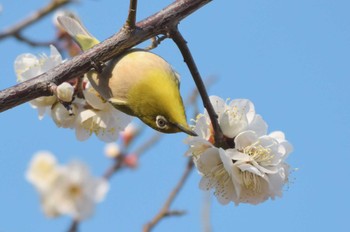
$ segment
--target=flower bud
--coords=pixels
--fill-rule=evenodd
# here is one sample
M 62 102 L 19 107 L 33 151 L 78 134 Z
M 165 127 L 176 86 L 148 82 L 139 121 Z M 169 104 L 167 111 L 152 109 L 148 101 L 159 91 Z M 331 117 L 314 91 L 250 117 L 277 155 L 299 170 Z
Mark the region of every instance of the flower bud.
M 66 82 L 64 82 L 58 86 L 56 90 L 57 97 L 62 101 L 65 102 L 71 102 L 73 98 L 74 91 L 74 87 L 70 84 Z
M 110 143 L 106 144 L 105 148 L 105 152 L 106 156 L 110 158 L 114 158 L 118 157 L 121 153 L 121 150 L 119 146 L 117 145 L 119 144 L 113 143 Z
M 133 168 L 136 168 L 138 165 L 138 156 L 135 154 L 130 154 L 126 156 L 125 155 L 124 162 L 124 163 L 127 167 L 135 169 Z
M 133 124 L 129 124 L 125 129 L 122 133 L 121 131 L 121 136 L 123 140 L 125 146 L 127 147 L 133 140 L 139 132 L 139 129 Z

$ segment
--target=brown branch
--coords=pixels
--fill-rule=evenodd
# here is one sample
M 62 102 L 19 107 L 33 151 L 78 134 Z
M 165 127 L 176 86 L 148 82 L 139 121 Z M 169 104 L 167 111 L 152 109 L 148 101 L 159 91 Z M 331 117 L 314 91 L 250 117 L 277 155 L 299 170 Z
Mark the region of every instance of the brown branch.
M 177 196 L 184 185 L 190 174 L 193 168 L 193 163 L 192 158 L 189 158 L 186 167 L 182 176 L 179 181 L 175 187 L 171 192 L 168 198 L 161 209 L 158 214 L 154 216 L 154 217 L 151 221 L 144 225 L 143 230 L 143 232 L 149 232 L 164 218 L 168 216 L 176 216 L 183 215 L 184 211 L 176 211 L 170 210 L 170 207 L 174 200 L 176 196 Z
M 52 83 L 59 84 L 75 77 L 80 76 L 89 71 L 93 66 L 91 61 L 95 61 L 104 62 L 132 47 L 140 43 L 160 34 L 166 34 L 168 29 L 212 0 L 177 0 L 162 10 L 136 24 L 138 29 L 129 34 L 124 28 L 108 39 L 93 47 L 93 48 L 69 61 L 65 62 L 51 70 L 34 78 L 4 90 L 0 91 L 0 112 L 4 111 L 41 96 L 49 95 L 48 87 Z
M 208 113 L 213 127 L 214 133 L 215 142 L 216 146 L 221 147 L 225 142 L 223 134 L 218 122 L 218 117 L 209 99 L 209 97 L 202 79 L 195 62 L 185 40 L 181 34 L 176 26 L 170 29 L 172 30 L 169 32 L 170 36 L 176 44 L 180 51 L 184 59 L 184 61 L 187 65 L 191 73 L 195 83 L 199 92 L 204 105 Z
M 29 26 L 42 18 L 55 10 L 67 4 L 72 2 L 72 0 L 52 0 L 48 5 L 40 9 L 36 12 L 31 15 L 27 18 L 20 22 L 14 25 L 0 33 L 0 40 L 11 36 L 14 36 L 20 33 L 21 31 Z
M 12 35 L 17 39 L 17 40 L 25 43 L 33 47 L 47 47 L 51 45 L 55 45 L 53 46 L 57 47 L 56 44 L 58 42 L 54 41 L 44 42 L 40 42 L 34 41 L 28 38 L 23 36 L 23 35 L 19 33 L 16 33 Z
M 125 154 L 121 154 L 117 157 L 116 157 L 113 163 L 106 171 L 103 176 L 104 179 L 108 180 L 119 170 L 123 167 L 123 163 L 125 156 Z
M 199 97 L 199 92 L 197 88 L 194 88 L 186 101 L 186 106 L 192 106 L 194 114 L 192 118 L 196 118 L 196 117 L 200 112 L 199 113 L 199 108 L 197 103 L 198 95 Z M 210 76 L 204 80 L 204 84 L 205 84 L 207 89 L 211 86 L 216 82 L 216 77 L 212 76 Z
M 111 179 L 110 178 L 124 167 L 124 160 L 126 156 L 124 151 L 124 153 L 123 153 L 116 157 L 113 163 L 105 172 L 102 177 L 103 178 L 107 180 Z M 150 148 L 157 142 L 158 142 L 161 137 L 160 133 L 156 132 L 152 137 L 137 148 L 134 153 L 135 153 L 139 156 L 145 152 Z M 68 232 L 76 232 L 79 224 L 79 221 L 75 220 L 73 220 L 69 228 Z M 179 211 L 174 211 L 173 210 L 172 215 L 181 215 L 185 212 Z
M 73 220 L 73 222 L 72 223 L 67 231 L 68 232 L 77 232 L 78 230 L 79 225 L 79 221 L 77 220 Z
M 155 134 L 139 146 L 135 151 L 130 153 L 131 154 L 135 154 L 139 157 L 144 153 L 156 143 L 160 140 L 161 136 L 161 134 L 157 132 Z M 125 163 L 123 163 L 126 156 L 127 155 L 124 154 L 128 152 L 123 152 L 122 154 L 115 158 L 115 161 L 111 167 L 109 167 L 103 176 L 103 178 L 108 179 L 109 179 L 118 171 L 124 167 L 123 164 Z
M 127 30 L 131 30 L 135 29 L 136 21 L 136 16 L 137 4 L 137 0 L 130 0 L 130 3 L 128 17 L 125 26 Z

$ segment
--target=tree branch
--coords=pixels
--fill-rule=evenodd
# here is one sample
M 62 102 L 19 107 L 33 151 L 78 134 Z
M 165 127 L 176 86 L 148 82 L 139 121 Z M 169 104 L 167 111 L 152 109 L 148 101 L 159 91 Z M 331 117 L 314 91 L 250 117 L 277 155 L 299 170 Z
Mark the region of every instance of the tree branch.
M 17 39 L 17 40 L 25 43 L 31 46 L 36 47 L 47 47 L 51 45 L 52 44 L 54 45 L 58 42 L 54 41 L 44 42 L 40 42 L 34 41 L 26 37 L 25 37 L 20 33 L 17 33 L 13 34 L 13 37 Z
M 137 0 L 130 0 L 130 3 L 128 17 L 126 23 L 126 29 L 131 30 L 135 29 L 136 21 L 136 16 L 137 4 Z
M 78 230 L 79 225 L 79 221 L 77 220 L 73 220 L 73 221 L 67 231 L 68 232 L 77 232 Z
M 0 40 L 14 35 L 18 40 L 19 38 L 15 36 L 18 35 L 23 29 L 24 29 L 42 18 L 48 14 L 61 7 L 67 4 L 72 2 L 72 0 L 52 0 L 48 5 L 40 9 L 39 10 L 22 21 L 14 25 L 0 33 Z
M 187 65 L 191 73 L 195 83 L 199 92 L 204 105 L 208 113 L 213 127 L 214 133 L 215 144 L 220 147 L 225 142 L 223 134 L 218 122 L 218 117 L 210 101 L 209 97 L 202 79 L 194 60 L 185 40 L 175 25 L 170 31 L 170 36 L 176 44 L 182 54 L 184 61 Z
M 34 78 L 4 90 L 0 91 L 0 112 L 4 111 L 41 96 L 49 95 L 48 87 L 53 83 L 57 85 L 74 77 L 82 75 L 90 70 L 93 66 L 91 61 L 95 61 L 104 62 L 122 53 L 126 50 L 140 43 L 160 34 L 166 34 L 169 27 L 171 27 L 204 5 L 212 0 L 177 0 L 162 10 L 136 24 L 137 29 L 129 33 L 124 28 L 110 38 L 95 46 L 93 48 L 69 61 L 65 62 L 49 71 Z
M 192 158 L 188 158 L 188 162 L 185 169 L 183 174 L 179 181 L 175 187 L 171 192 L 168 198 L 161 209 L 158 214 L 154 216 L 154 217 L 151 221 L 144 225 L 143 230 L 143 232 L 149 232 L 164 218 L 168 216 L 177 216 L 182 215 L 185 213 L 182 211 L 178 211 L 170 210 L 170 207 L 173 202 L 175 198 L 179 193 L 182 187 L 183 187 L 193 168 L 193 163 Z

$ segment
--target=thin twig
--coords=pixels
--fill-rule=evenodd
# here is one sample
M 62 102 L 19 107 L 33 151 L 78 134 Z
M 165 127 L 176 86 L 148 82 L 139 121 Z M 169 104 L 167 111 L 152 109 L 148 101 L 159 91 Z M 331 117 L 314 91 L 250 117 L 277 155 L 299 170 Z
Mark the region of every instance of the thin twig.
M 129 11 L 128 16 L 125 27 L 129 30 L 133 30 L 135 28 L 136 22 L 136 16 L 137 4 L 137 0 L 130 0 Z
M 107 169 L 103 176 L 104 179 L 108 180 L 119 170 L 123 167 L 123 162 L 125 158 L 125 154 L 120 154 L 119 156 L 115 158 L 115 160 L 111 166 Z
M 209 99 L 209 97 L 202 79 L 195 62 L 185 40 L 182 35 L 178 30 L 177 25 L 170 30 L 170 36 L 173 40 L 179 49 L 184 59 L 184 61 L 187 65 L 191 73 L 195 83 L 197 87 L 203 102 L 203 104 L 206 109 L 208 113 L 213 127 L 214 133 L 215 144 L 220 147 L 224 144 L 225 140 L 221 129 L 219 125 L 217 115 Z
M 105 172 L 102 177 L 103 178 L 107 180 L 111 179 L 111 177 L 123 168 L 125 167 L 124 164 L 124 160 L 126 157 L 126 152 L 123 153 L 116 157 L 113 163 Z M 150 148 L 157 142 L 158 142 L 161 137 L 160 133 L 156 132 L 150 139 L 146 141 L 137 148 L 133 153 L 139 156 L 145 152 Z M 72 230 L 73 227 L 73 229 L 78 227 L 79 223 L 79 221 L 74 220 L 70 226 L 68 232 L 75 232 L 78 230 Z M 179 211 L 175 212 L 171 212 L 175 215 L 179 215 L 184 213 Z
M 25 43 L 33 47 L 48 47 L 50 45 L 55 45 L 53 46 L 57 47 L 56 45 L 57 41 L 41 42 L 34 41 L 26 37 L 25 37 L 20 33 L 16 33 L 12 35 L 17 39 L 17 40 Z
M 171 192 L 168 198 L 161 209 L 160 210 L 157 215 L 156 214 L 152 220 L 143 226 L 143 232 L 149 232 L 164 218 L 168 216 L 183 215 L 184 211 L 176 211 L 170 210 L 170 207 L 174 200 L 176 196 L 177 196 L 184 185 L 190 174 L 193 168 L 193 162 L 191 158 L 189 158 L 186 167 L 182 176 L 179 181 Z
M 67 4 L 72 2 L 72 0 L 52 0 L 48 5 L 40 9 L 30 16 L 22 21 L 12 26 L 0 33 L 0 40 L 5 38 L 7 37 L 14 36 L 18 34 L 24 29 L 42 18 L 57 9 Z
M 78 230 L 79 225 L 79 221 L 77 220 L 73 220 L 73 222 L 72 223 L 67 231 L 68 232 L 77 232 Z
M 193 111 L 194 113 L 193 118 L 197 118 L 196 117 L 200 112 L 199 113 L 199 108 L 197 102 L 197 98 L 198 100 L 199 93 L 197 88 L 194 88 L 186 101 L 186 106 L 191 106 L 193 107 Z M 204 80 L 204 82 L 206 86 L 207 89 L 211 86 L 217 81 L 216 77 L 212 76 L 210 76 Z

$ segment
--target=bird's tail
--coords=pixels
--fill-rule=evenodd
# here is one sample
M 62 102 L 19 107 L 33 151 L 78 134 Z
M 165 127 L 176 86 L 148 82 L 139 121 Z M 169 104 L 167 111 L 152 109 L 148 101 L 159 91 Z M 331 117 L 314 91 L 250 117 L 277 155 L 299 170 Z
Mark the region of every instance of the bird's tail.
M 64 16 L 58 16 L 57 19 L 59 23 L 74 40 L 80 47 L 83 51 L 85 51 L 89 49 L 99 43 L 100 41 L 96 39 L 93 35 L 91 35 L 88 31 L 80 21 L 80 20 L 74 17 Z

